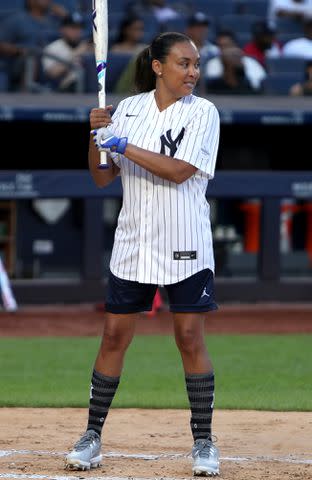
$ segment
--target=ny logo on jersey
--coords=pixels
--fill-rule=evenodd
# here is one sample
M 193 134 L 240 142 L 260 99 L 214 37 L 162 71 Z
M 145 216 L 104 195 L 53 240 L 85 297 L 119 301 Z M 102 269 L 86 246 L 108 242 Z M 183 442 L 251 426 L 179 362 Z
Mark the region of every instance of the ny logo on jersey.
M 166 154 L 166 147 L 170 148 L 169 149 L 169 154 L 172 158 L 174 156 L 177 150 L 177 149 L 183 138 L 185 130 L 184 126 L 176 139 L 172 139 L 171 133 L 171 129 L 166 132 L 166 134 L 164 134 L 160 137 L 161 143 L 161 148 L 160 153 L 162 154 Z

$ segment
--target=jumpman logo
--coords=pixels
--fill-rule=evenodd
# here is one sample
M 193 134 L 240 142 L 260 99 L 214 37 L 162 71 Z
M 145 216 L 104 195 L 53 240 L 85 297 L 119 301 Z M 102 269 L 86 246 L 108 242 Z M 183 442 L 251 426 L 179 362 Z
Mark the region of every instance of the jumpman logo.
M 206 287 L 205 287 L 202 293 L 201 298 L 203 298 L 205 296 L 210 297 L 210 296 L 206 291 Z

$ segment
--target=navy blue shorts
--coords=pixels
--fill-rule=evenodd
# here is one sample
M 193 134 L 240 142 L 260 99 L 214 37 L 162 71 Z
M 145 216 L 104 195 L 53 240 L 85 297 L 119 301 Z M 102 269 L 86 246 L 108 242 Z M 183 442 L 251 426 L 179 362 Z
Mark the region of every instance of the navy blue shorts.
M 218 307 L 214 300 L 214 275 L 210 269 L 205 269 L 177 283 L 164 286 L 168 297 L 170 312 L 206 312 L 212 310 L 217 310 Z M 148 311 L 152 310 L 153 301 L 158 285 L 151 284 L 147 284 L 121 279 L 115 276 L 110 272 L 108 283 L 105 306 L 107 312 L 119 314 L 125 314 Z

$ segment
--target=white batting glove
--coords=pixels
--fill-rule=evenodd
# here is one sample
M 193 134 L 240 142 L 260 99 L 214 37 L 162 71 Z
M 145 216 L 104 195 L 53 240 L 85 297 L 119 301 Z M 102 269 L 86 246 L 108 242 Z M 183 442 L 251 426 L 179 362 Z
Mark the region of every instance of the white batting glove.
M 101 127 L 103 128 L 92 130 L 91 132 L 93 136 L 93 140 L 95 144 L 99 151 L 110 151 L 119 153 L 124 154 L 128 142 L 128 138 L 124 137 L 120 138 L 115 136 L 107 127 Z

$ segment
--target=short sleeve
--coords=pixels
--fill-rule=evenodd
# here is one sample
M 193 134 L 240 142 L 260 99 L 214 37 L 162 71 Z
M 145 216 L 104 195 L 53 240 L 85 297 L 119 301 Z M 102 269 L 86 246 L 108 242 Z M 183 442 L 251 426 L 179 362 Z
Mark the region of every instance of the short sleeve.
M 215 167 L 218 150 L 220 131 L 220 123 L 219 114 L 216 108 L 213 104 L 204 107 L 189 123 L 185 129 L 185 132 L 182 140 L 175 154 L 175 158 L 182 160 L 191 164 L 208 175 L 210 179 L 214 177 Z

